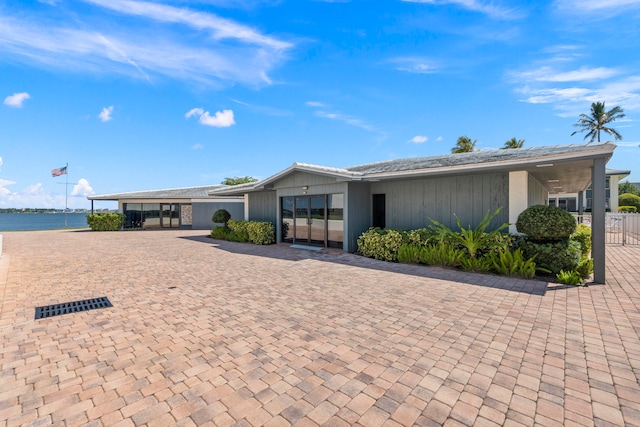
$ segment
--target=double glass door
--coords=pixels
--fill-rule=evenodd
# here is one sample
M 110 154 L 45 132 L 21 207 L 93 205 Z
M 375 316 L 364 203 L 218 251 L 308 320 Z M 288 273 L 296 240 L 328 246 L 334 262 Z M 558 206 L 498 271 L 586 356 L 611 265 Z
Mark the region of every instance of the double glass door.
M 299 244 L 325 246 L 326 236 L 326 198 L 323 194 L 322 196 L 310 196 L 288 197 L 283 198 L 282 203 L 283 235 L 283 241 L 286 241 Z
M 179 208 L 179 204 L 160 204 L 160 226 L 163 228 L 180 228 Z

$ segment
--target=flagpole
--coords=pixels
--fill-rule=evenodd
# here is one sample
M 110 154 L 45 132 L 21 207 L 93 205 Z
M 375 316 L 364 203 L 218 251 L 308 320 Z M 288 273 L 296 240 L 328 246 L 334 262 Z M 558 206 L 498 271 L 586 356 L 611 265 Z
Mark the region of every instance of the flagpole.
M 68 228 L 67 220 L 68 200 L 68 163 L 67 161 L 65 168 L 65 175 L 66 179 L 65 188 L 65 199 L 64 228 Z

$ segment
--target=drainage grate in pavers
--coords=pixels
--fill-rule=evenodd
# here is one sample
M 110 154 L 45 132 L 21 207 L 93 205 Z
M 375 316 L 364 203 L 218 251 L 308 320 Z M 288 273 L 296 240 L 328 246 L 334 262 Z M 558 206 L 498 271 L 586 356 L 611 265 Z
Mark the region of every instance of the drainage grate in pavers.
M 91 299 L 55 304 L 46 306 L 36 307 L 35 312 L 35 320 L 71 313 L 109 307 L 113 306 L 107 297 L 100 297 Z

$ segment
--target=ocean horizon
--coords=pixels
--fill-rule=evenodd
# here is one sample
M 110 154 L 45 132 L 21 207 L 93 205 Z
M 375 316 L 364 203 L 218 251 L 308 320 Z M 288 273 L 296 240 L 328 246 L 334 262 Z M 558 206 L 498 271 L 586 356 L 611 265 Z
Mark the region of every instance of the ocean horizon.
M 65 213 L 55 212 L 57 213 L 0 213 L 0 232 L 5 231 L 22 231 L 45 230 L 61 229 L 68 228 L 72 229 L 83 228 L 89 228 L 86 219 L 87 213 L 66 213 L 66 227 L 65 224 Z

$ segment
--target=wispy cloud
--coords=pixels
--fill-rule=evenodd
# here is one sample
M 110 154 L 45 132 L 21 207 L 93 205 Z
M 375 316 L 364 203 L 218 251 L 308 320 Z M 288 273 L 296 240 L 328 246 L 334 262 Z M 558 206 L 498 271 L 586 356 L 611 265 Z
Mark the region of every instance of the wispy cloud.
M 252 111 L 270 116 L 279 117 L 283 117 L 290 116 L 293 114 L 291 111 L 283 110 L 278 108 L 267 106 L 258 105 L 252 104 L 232 98 L 228 98 L 233 102 L 237 104 L 241 105 Z
M 544 50 L 551 56 L 538 62 L 532 66 L 506 72 L 506 80 L 515 85 L 515 91 L 524 96 L 520 101 L 536 104 L 551 104 L 561 117 L 574 116 L 585 111 L 592 102 L 605 101 L 611 106 L 620 105 L 626 110 L 640 110 L 640 74 L 631 74 L 625 68 L 584 66 L 585 59 L 582 54 L 583 47 L 570 45 L 568 46 L 554 46 Z M 581 66 L 571 66 L 578 61 L 584 62 Z M 558 56 L 564 57 L 563 61 L 558 61 Z
M 193 150 L 200 150 L 204 148 L 205 147 L 201 144 L 197 143 L 195 144 L 190 148 Z
M 215 86 L 238 83 L 253 85 L 270 84 L 269 72 L 287 59 L 287 51 L 294 46 L 291 42 L 267 35 L 249 26 L 208 13 L 156 3 L 121 0 L 85 0 L 96 8 L 80 18 L 67 14 L 63 8 L 54 8 L 51 16 L 36 12 L 28 14 L 4 11 L 0 19 L 0 56 L 49 69 L 55 68 L 84 73 L 112 73 L 125 74 L 151 81 L 159 76 L 188 81 L 195 81 Z M 106 10 L 129 17 L 125 25 L 118 16 L 103 12 Z M 139 27 L 150 28 L 154 31 L 138 31 Z
M 489 2 L 477 0 L 401 0 L 405 2 L 430 4 L 439 5 L 455 5 L 468 10 L 484 14 L 492 18 L 503 20 L 519 19 L 524 16 L 522 12 L 516 9 L 504 7 L 495 4 L 495 2 Z
M 580 82 L 607 79 L 619 75 L 621 71 L 613 68 L 601 67 L 592 68 L 584 66 L 575 70 L 563 71 L 559 71 L 549 66 L 545 66 L 531 70 L 512 73 L 512 77 L 523 80 L 531 80 L 543 82 Z
M 419 57 L 400 57 L 391 59 L 390 62 L 394 65 L 397 70 L 402 71 L 413 73 L 422 74 L 432 74 L 437 72 L 440 67 L 433 61 L 427 58 Z
M 188 119 L 193 116 L 199 116 L 199 123 L 203 125 L 215 127 L 229 127 L 235 124 L 234 115 L 233 111 L 225 109 L 225 110 L 216 112 L 212 117 L 209 112 L 205 111 L 201 108 L 193 108 L 184 115 Z
M 575 14 L 597 13 L 618 14 L 624 13 L 629 10 L 640 9 L 640 0 L 574 0 L 556 0 L 555 4 L 559 9 L 563 9 Z
M 417 144 L 421 144 L 427 142 L 429 137 L 421 135 L 417 135 L 415 136 L 409 140 L 409 142 Z
M 352 126 L 371 132 L 386 136 L 384 132 L 374 126 L 359 118 L 350 115 L 335 111 L 329 111 L 330 106 L 321 102 L 313 101 L 305 102 L 305 105 L 315 109 L 314 114 L 317 117 L 339 121 Z
M 98 116 L 102 122 L 107 122 L 111 120 L 112 120 L 112 115 L 114 107 L 112 106 L 108 106 L 110 107 L 104 107 L 98 115 Z
M 16 93 L 5 98 L 4 103 L 5 105 L 16 108 L 21 108 L 23 105 L 24 101 L 30 99 L 30 95 L 26 92 L 22 92 L 20 93 Z

